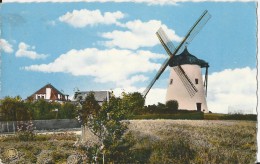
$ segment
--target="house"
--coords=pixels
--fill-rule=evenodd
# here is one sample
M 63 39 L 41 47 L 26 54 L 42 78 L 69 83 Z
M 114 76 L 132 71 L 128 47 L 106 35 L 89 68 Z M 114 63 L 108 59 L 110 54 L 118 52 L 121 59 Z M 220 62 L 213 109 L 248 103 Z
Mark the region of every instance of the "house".
M 109 101 L 110 96 L 111 98 L 111 93 L 108 91 L 79 91 L 75 92 L 74 96 L 74 100 L 77 101 L 81 102 L 85 100 L 88 94 L 92 93 L 91 92 L 93 93 L 96 100 L 99 104 L 100 105 L 102 105 L 103 102 L 108 101 Z
M 45 99 L 43 100 L 49 101 L 64 102 L 69 101 L 68 96 L 70 95 L 65 95 L 65 94 L 58 90 L 52 85 L 50 83 L 46 85 L 37 91 L 27 98 L 27 99 L 34 100 Z

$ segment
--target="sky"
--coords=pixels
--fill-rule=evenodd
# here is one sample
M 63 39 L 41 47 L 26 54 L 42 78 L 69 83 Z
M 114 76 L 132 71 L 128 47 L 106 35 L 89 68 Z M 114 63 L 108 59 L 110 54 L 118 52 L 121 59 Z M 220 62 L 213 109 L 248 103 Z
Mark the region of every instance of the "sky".
M 1 55 L 1 83 L 0 98 L 19 95 L 23 98 L 26 98 L 45 85 L 49 83 L 71 97 L 76 90 L 85 91 L 112 90 L 119 95 L 122 91 L 129 92 L 143 92 L 154 76 L 164 60 L 168 57 L 155 34 L 159 27 L 163 28 L 176 47 L 190 28 L 205 9 L 211 14 L 211 18 L 188 46 L 189 52 L 199 58 L 208 62 L 210 66 L 207 102 L 210 111 L 218 113 L 225 113 L 237 111 L 249 113 L 256 113 L 256 91 L 257 87 L 256 78 L 257 28 L 256 2 L 181 2 L 161 0 L 152 1 L 136 0 L 80 0 L 72 2 L 65 2 L 53 0 L 34 0 L 21 1 L 13 0 L 4 0 L 0 7 L 1 25 L 0 47 Z M 146 104 L 156 104 L 160 102 L 164 103 L 170 70 L 169 66 L 147 95 Z M 202 70 L 203 75 L 206 70 Z

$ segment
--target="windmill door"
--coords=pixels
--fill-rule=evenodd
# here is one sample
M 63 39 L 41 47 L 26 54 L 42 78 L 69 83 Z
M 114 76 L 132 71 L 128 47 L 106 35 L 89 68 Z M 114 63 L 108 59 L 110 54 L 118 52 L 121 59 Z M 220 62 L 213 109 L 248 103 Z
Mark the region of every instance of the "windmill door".
M 197 109 L 197 111 L 201 111 L 201 107 L 202 103 L 196 103 Z

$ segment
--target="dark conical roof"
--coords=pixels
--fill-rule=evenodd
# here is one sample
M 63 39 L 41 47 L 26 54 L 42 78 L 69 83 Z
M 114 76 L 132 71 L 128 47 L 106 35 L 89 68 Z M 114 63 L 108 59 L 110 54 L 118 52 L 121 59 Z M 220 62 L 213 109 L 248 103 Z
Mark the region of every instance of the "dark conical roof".
M 203 60 L 199 59 L 193 55 L 188 52 L 187 47 L 185 47 L 184 51 L 180 54 L 175 56 L 171 62 L 170 60 L 169 66 L 172 67 L 180 65 L 189 64 L 194 65 L 198 65 L 203 68 L 204 67 L 209 67 L 208 63 Z

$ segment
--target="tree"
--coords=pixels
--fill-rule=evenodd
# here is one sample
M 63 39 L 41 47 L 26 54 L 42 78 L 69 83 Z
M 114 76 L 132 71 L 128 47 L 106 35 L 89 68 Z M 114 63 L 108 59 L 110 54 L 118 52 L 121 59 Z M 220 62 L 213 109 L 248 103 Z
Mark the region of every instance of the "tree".
M 109 102 L 104 102 L 101 108 L 98 104 L 94 97 L 93 93 L 90 93 L 86 98 L 82 105 L 82 109 L 80 111 L 80 116 L 82 119 L 82 123 L 94 133 L 99 139 L 100 143 L 88 149 L 88 152 L 90 152 L 90 157 L 92 153 L 92 162 L 101 162 L 101 159 L 111 162 L 119 161 L 119 158 L 122 157 L 122 153 L 127 149 L 122 149 L 123 145 L 123 135 L 127 127 L 127 123 L 123 121 L 128 118 L 130 111 L 134 104 L 131 100 L 130 95 L 124 94 L 122 98 L 118 98 L 114 96 L 110 98 Z
M 174 100 L 170 100 L 166 102 L 166 106 L 169 110 L 176 111 L 178 110 L 178 101 Z
M 133 114 L 138 114 L 142 113 L 142 112 L 144 109 L 145 100 L 141 94 L 142 93 L 136 92 L 132 93 L 123 93 L 122 96 L 122 101 L 127 104 L 127 105 L 129 109 L 132 113 Z
M 60 110 L 61 106 L 59 103 L 55 102 L 48 102 L 43 99 L 41 99 L 32 103 L 31 106 L 33 115 L 33 119 L 38 120 L 54 119 L 57 118 L 57 112 L 56 114 L 55 109 L 58 109 L 58 111 Z
M 1 109 L 2 119 L 5 121 L 17 121 L 28 120 L 31 118 L 30 114 L 29 109 L 25 103 L 21 98 L 20 96 L 15 96 L 17 97 L 5 97 L 1 102 Z
M 24 102 L 21 98 L 20 96 L 17 96 L 13 98 L 11 97 L 6 97 L 2 100 L 1 105 L 1 112 L 3 115 L 5 119 L 5 121 L 16 121 L 12 124 L 17 127 L 17 131 L 16 136 L 17 136 L 19 140 L 24 141 L 33 140 L 34 138 L 34 133 L 33 131 L 34 129 L 32 121 L 31 122 L 32 117 L 30 108 L 31 106 L 30 102 Z
M 72 119 L 76 117 L 76 106 L 73 104 L 69 102 L 65 102 L 65 103 L 61 105 L 61 108 L 58 112 L 58 118 L 61 119 Z
M 83 102 L 81 102 L 82 107 L 81 108 L 79 111 L 80 117 L 81 120 L 83 125 L 87 125 L 90 120 L 92 117 L 96 117 L 98 113 L 99 112 L 101 107 L 95 99 L 94 94 L 93 92 L 90 92 L 87 96 Z

